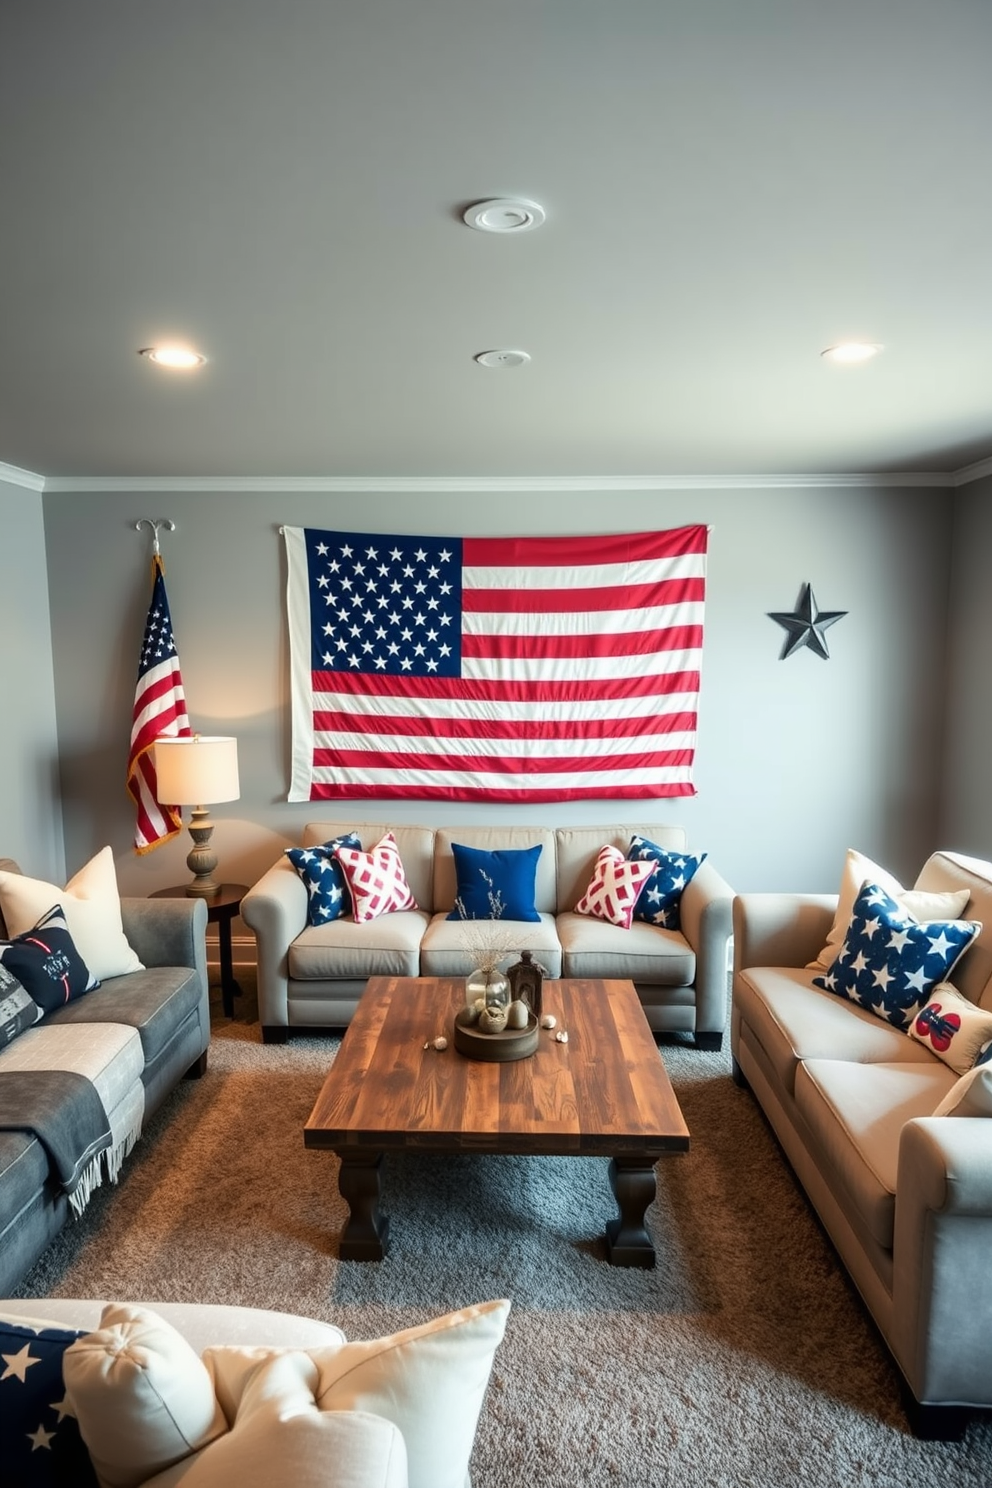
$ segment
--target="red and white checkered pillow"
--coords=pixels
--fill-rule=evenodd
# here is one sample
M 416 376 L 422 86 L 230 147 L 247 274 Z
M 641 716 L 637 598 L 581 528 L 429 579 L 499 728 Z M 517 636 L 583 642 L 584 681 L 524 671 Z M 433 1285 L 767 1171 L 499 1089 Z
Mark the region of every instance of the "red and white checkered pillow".
M 585 892 L 575 906 L 575 913 L 601 918 L 624 929 L 630 929 L 635 906 L 642 889 L 658 867 L 656 859 L 628 861 L 620 850 L 606 844 L 599 852 L 592 878 Z
M 408 884 L 397 845 L 392 833 L 388 832 L 369 852 L 337 846 L 334 854 L 344 873 L 352 896 L 354 919 L 357 923 L 364 923 L 391 912 L 418 907 Z

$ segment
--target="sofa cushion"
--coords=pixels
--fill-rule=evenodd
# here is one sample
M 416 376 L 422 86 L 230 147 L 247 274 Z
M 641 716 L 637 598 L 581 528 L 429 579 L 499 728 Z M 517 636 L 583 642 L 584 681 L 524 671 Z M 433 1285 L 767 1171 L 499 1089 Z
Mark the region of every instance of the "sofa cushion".
M 21 1033 L 38 1022 L 42 1015 L 42 1010 L 14 975 L 0 961 L 0 1051 Z
M 433 901 L 434 855 L 435 834 L 433 828 L 420 825 L 392 824 L 391 830 L 399 851 L 408 883 L 418 906 L 429 912 L 434 908 L 452 908 L 453 897 L 443 906 Z M 384 822 L 364 822 L 350 819 L 308 823 L 304 829 L 301 840 L 304 847 L 316 845 L 333 837 L 353 831 L 357 833 L 363 846 L 367 848 L 378 841 L 384 833 Z
M 10 1221 L 16 1225 L 22 1209 L 38 1197 L 44 1190 L 50 1175 L 50 1163 L 44 1148 L 31 1132 L 0 1131 L 0 1235 Z
M 557 907 L 559 912 L 572 910 L 588 885 L 599 852 L 604 844 L 611 844 L 625 856 L 629 850 L 634 833 L 629 826 L 615 825 L 559 828 L 555 830 L 555 849 L 557 869 Z M 668 850 L 681 851 L 685 849 L 687 841 L 684 827 L 661 824 L 643 823 L 639 829 L 642 835 Z
M 456 869 L 457 893 L 455 905 L 447 917 L 453 920 L 507 920 L 538 923 L 540 917 L 535 907 L 535 885 L 537 865 L 542 851 L 541 844 L 519 849 L 483 850 L 453 841 L 451 847 Z
M 634 917 L 674 931 L 680 929 L 680 903 L 683 891 L 707 856 L 670 851 L 636 833 L 632 838 L 627 857 L 633 860 L 653 860 L 657 865 L 638 898 L 634 911 Z
M 959 1074 L 970 1070 L 985 1046 L 992 1040 L 992 1013 L 978 1008 L 949 983 L 941 982 L 933 991 L 927 1003 L 916 1016 L 909 1030 L 910 1036 L 929 1048 Z
M 351 896 L 353 917 L 356 923 L 365 923 L 385 915 L 418 907 L 407 880 L 396 841 L 391 832 L 387 832 L 368 852 L 342 846 L 334 850 L 345 876 Z
M 892 1248 L 900 1133 L 908 1120 L 929 1115 L 953 1081 L 953 1074 L 931 1055 L 926 1062 L 868 1064 L 831 1059 L 806 1061 L 796 1070 L 795 1102 L 825 1156 L 824 1173 L 835 1187 L 840 1188 L 865 1229 L 881 1247 Z
M 983 1062 L 960 1077 L 946 1093 L 932 1113 L 936 1116 L 977 1117 L 983 1118 L 992 1116 L 992 1062 Z
M 896 1028 L 857 1006 L 813 985 L 813 972 L 803 968 L 767 967 L 744 970 L 735 978 L 734 999 L 736 1010 L 765 1053 L 780 1084 L 792 1095 L 797 1064 L 802 1060 L 815 1058 L 865 1062 L 902 1062 L 935 1063 L 931 1054 Z
M 604 920 L 623 929 L 630 929 L 637 900 L 657 866 L 654 860 L 628 861 L 618 849 L 606 843 L 597 855 L 592 875 L 584 893 L 576 903 L 574 912 L 579 915 L 587 915 Z
M 982 928 L 979 922 L 951 920 L 917 922 L 883 889 L 869 882 L 858 893 L 842 949 L 828 972 L 814 977 L 815 984 L 855 1002 L 896 1026 L 906 1030 L 936 984 L 948 975 Z
M 215 1395 L 211 1375 L 189 1343 L 151 1309 L 111 1303 L 104 1310 L 99 1328 L 77 1340 L 64 1355 L 65 1388 L 104 1488 L 137 1488 L 154 1474 L 183 1459 L 229 1430 Z
M 959 917 L 968 905 L 968 890 L 937 890 L 930 892 L 905 889 L 893 875 L 865 855 L 853 849 L 848 849 L 843 867 L 835 915 L 824 946 L 815 960 L 808 966 L 827 972 L 841 949 L 853 911 L 856 897 L 866 881 L 877 884 L 918 920 L 951 919 Z
M 357 834 L 353 832 L 338 836 L 325 843 L 306 848 L 286 848 L 286 855 L 308 891 L 307 923 L 312 926 L 329 922 L 352 912 L 352 899 L 345 874 L 335 855 L 335 849 L 340 846 L 361 850 L 361 843 Z
M 49 1015 L 46 1023 L 77 1024 L 102 1021 L 119 1023 L 135 1029 L 139 1035 L 146 1067 L 151 1066 L 175 1036 L 177 1030 L 200 1007 L 201 987 L 199 976 L 193 968 L 181 967 L 150 967 L 123 977 L 109 979 L 80 1002 L 73 1002 Z
M 562 974 L 566 977 L 618 978 L 664 986 L 680 987 L 692 985 L 695 977 L 696 963 L 695 954 L 682 934 L 635 921 L 628 930 L 572 911 L 558 915 L 556 928 L 562 947 Z
M 120 899 L 112 850 L 107 845 L 79 870 L 63 889 L 51 884 L 16 873 L 0 872 L 0 905 L 10 936 L 21 935 L 57 904 L 61 905 L 70 934 L 80 955 L 97 981 L 141 969 L 142 964 L 127 940 L 123 930 Z
M 540 826 L 500 825 L 490 826 L 461 826 L 451 829 L 439 828 L 434 839 L 433 888 L 433 906 L 435 911 L 451 912 L 455 907 L 455 899 L 458 891 L 456 865 L 453 849 L 455 841 L 464 846 L 484 852 L 523 851 L 539 846 L 541 850 L 537 858 L 534 879 L 534 909 L 539 914 L 554 914 L 557 908 L 555 834 L 553 829 Z
M 366 978 L 373 975 L 416 976 L 420 974 L 420 946 L 430 918 L 423 910 L 411 910 L 388 914 L 366 924 L 340 918 L 329 925 L 304 930 L 290 944 L 288 950 L 289 977 L 298 981 Z
M 100 984 L 80 956 L 73 941 L 60 905 L 55 905 L 30 929 L 0 944 L 0 960 L 21 983 L 33 999 L 46 1013 L 75 1000 Z
M 425 976 L 463 976 L 475 969 L 478 962 L 478 936 L 486 930 L 474 921 L 452 920 L 446 914 L 440 913 L 433 916 L 425 932 L 420 949 L 420 971 Z M 509 939 L 508 955 L 500 958 L 505 967 L 506 960 L 515 960 L 523 949 L 531 950 L 551 978 L 561 976 L 562 952 L 554 915 L 541 913 L 533 922 L 506 920 L 495 921 L 492 928 L 502 930 Z
M 80 1334 L 42 1319 L 13 1318 L 0 1314 L 0 1425 L 0 1480 L 11 1488 L 54 1488 L 58 1485 L 72 1485 L 76 1488 L 96 1488 L 97 1479 L 72 1410 L 66 1408 L 62 1361 L 66 1351 Z
M 65 1070 L 84 1076 L 93 1082 L 107 1115 L 122 1104 L 134 1087 L 140 1088 L 144 1063 L 140 1040 L 135 1030 L 125 1025 L 96 1023 L 67 1027 L 47 1020 L 40 1025 L 28 1030 L 0 1055 L 0 1071 Z
M 914 887 L 923 890 L 967 889 L 970 897 L 965 911 L 968 917 L 982 922 L 984 929 L 955 972 L 954 982 L 964 995 L 987 1010 L 992 1011 L 992 875 L 988 862 L 957 853 L 943 851 L 932 854 L 922 868 Z

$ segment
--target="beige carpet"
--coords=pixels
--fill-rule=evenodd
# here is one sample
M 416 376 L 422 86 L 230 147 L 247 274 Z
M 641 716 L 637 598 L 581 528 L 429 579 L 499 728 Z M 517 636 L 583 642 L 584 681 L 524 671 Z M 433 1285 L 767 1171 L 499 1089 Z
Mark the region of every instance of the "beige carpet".
M 728 1054 L 705 1055 L 675 1040 L 662 1047 L 692 1134 L 691 1153 L 659 1164 L 659 1198 L 647 1215 L 660 1256 L 655 1272 L 624 1271 L 605 1264 L 601 1234 L 614 1211 L 604 1160 L 486 1158 L 386 1160 L 384 1207 L 392 1219 L 392 1251 L 379 1266 L 337 1262 L 335 1238 L 343 1215 L 333 1155 L 305 1151 L 301 1130 L 337 1045 L 333 1038 L 262 1047 L 249 989 L 230 1024 L 216 1007 L 209 1071 L 201 1082 L 185 1082 L 152 1121 L 118 1188 L 98 1192 L 83 1220 L 68 1227 L 19 1289 L 20 1296 L 86 1296 L 245 1303 L 305 1313 L 336 1322 L 352 1337 L 373 1337 L 472 1301 L 507 1295 L 514 1304 L 497 1359 L 472 1461 L 474 1488 L 796 1488 L 944 1488 L 988 1488 L 992 1481 L 992 1423 L 975 1424 L 960 1444 L 920 1443 L 908 1433 L 892 1366 L 749 1095 L 732 1086 Z

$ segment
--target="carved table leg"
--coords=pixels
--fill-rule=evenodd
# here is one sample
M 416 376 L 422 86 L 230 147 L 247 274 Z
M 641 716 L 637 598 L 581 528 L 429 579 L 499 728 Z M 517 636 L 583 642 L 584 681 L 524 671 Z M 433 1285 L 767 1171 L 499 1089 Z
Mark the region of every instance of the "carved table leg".
M 654 1268 L 656 1260 L 656 1253 L 644 1223 L 647 1208 L 657 1195 L 654 1165 L 635 1158 L 615 1158 L 610 1161 L 609 1173 L 610 1181 L 619 1209 L 619 1217 L 606 1225 L 606 1236 L 609 1259 L 613 1265 Z
M 339 1191 L 349 1206 L 350 1212 L 339 1243 L 339 1255 L 342 1260 L 378 1261 L 383 1259 L 388 1249 L 389 1219 L 379 1211 L 381 1152 L 348 1152 L 340 1152 Z

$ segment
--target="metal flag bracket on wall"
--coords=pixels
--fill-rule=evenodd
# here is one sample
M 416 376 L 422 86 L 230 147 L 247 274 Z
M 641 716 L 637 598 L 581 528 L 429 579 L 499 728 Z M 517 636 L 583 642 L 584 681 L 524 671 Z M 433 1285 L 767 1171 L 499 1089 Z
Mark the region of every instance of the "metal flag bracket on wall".
M 803 583 L 795 612 L 768 612 L 769 617 L 784 627 L 787 633 L 780 659 L 786 659 L 804 646 L 823 659 L 829 659 L 829 653 L 823 632 L 846 615 L 846 611 L 828 612 L 817 609 L 814 595 L 810 583 Z
M 141 518 L 134 523 L 135 530 L 139 532 L 143 525 L 147 525 L 153 530 L 153 556 L 159 556 L 161 551 L 159 539 L 159 531 L 163 528 L 171 532 L 176 530 L 176 525 L 171 519 L 155 519 Z

